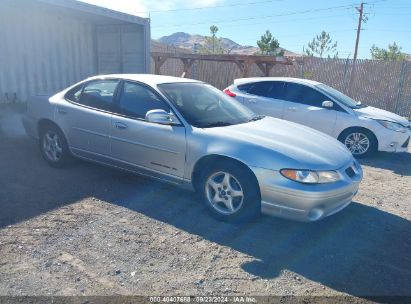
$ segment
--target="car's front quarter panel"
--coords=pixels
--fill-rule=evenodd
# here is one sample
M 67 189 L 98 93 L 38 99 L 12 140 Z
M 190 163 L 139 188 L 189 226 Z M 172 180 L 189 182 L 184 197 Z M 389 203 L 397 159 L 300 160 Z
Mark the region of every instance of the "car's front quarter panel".
M 406 152 L 409 147 L 401 147 L 406 141 L 411 134 L 411 130 L 409 128 L 405 133 L 393 131 L 386 128 L 379 123 L 374 119 L 367 117 L 368 116 L 357 115 L 354 113 L 338 113 L 337 120 L 337 126 L 335 132 L 334 137 L 338 138 L 339 135 L 344 131 L 349 128 L 364 128 L 372 132 L 376 136 L 378 143 L 378 150 L 388 152 Z
M 232 138 L 223 134 L 224 127 L 217 130 L 191 128 L 187 130 L 187 158 L 186 179 L 191 181 L 194 168 L 203 157 L 214 156 L 222 156 L 236 160 L 244 164 L 252 171 L 258 181 L 261 197 L 262 213 L 300 221 L 315 221 L 340 211 L 350 203 L 357 192 L 362 178 L 362 170 L 360 166 L 352 157 L 340 167 L 334 168 L 339 174 L 340 180 L 332 183 L 316 184 L 304 184 L 290 180 L 281 175 L 280 170 L 284 168 L 305 168 L 303 163 L 270 149 L 251 143 L 240 138 Z M 346 171 L 350 167 L 355 169 L 355 175 L 350 177 Z
M 378 141 L 378 150 L 386 152 L 408 152 L 408 145 L 403 146 L 407 139 L 411 137 L 411 129 L 407 128 L 406 132 L 399 132 L 388 129 L 383 126 L 375 120 L 371 119 L 370 128 L 376 136 Z
M 287 156 L 256 144 L 251 144 L 239 138 L 235 138 L 214 132 L 207 131 L 209 129 L 187 128 L 187 153 L 185 177 L 187 180 L 191 180 L 195 165 L 204 157 L 211 156 L 219 156 L 231 158 L 240 162 L 250 167 L 266 168 L 272 170 L 279 170 L 283 168 L 301 168 L 305 165 Z

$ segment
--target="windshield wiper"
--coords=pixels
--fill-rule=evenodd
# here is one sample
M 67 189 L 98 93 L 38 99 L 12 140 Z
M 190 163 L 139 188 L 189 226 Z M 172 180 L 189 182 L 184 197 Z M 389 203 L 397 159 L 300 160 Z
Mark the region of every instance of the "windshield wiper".
M 248 122 L 257 121 L 262 119 L 266 117 L 265 115 L 257 115 L 255 116 L 248 121 Z
M 228 126 L 232 125 L 232 123 L 225 121 L 219 121 L 215 122 L 211 122 L 202 124 L 200 127 L 203 128 L 215 127 Z

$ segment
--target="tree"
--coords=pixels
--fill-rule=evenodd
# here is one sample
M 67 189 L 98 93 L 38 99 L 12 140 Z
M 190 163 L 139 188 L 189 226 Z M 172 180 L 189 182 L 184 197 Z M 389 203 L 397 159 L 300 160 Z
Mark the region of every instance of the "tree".
M 380 48 L 374 45 L 370 48 L 372 58 L 374 59 L 381 60 L 388 60 L 399 61 L 406 60 L 406 55 L 400 51 L 403 49 L 400 47 L 394 42 L 391 46 L 391 44 L 388 45 L 388 49 Z
M 260 53 L 264 55 L 280 56 L 284 56 L 284 52 L 280 47 L 280 45 L 277 39 L 274 38 L 269 30 L 266 30 L 265 34 L 261 36 L 261 40 L 257 40 L 257 44 L 260 50 Z
M 218 27 L 214 25 L 212 25 L 211 27 L 210 25 L 210 30 L 211 36 L 209 37 L 205 37 L 205 42 L 204 44 L 200 46 L 199 53 L 202 54 L 223 54 L 225 53 L 224 48 L 222 44 L 221 38 L 217 38 Z
M 321 58 L 323 58 L 323 56 L 327 56 L 329 58 L 338 58 L 337 46 L 337 42 L 333 43 L 333 42 L 329 34 L 323 30 L 321 34 L 316 36 L 311 42 L 310 41 L 305 49 L 305 51 L 306 55 L 311 56 L 317 56 Z
M 213 53 L 215 52 L 216 36 L 216 34 L 218 31 L 219 30 L 217 26 L 213 25 L 211 26 L 210 27 L 210 31 L 212 35 L 212 49 Z

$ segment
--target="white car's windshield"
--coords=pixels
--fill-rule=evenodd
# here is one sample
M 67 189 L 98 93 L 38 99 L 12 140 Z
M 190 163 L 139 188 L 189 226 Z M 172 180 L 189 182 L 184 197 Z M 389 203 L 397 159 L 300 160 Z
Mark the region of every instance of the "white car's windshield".
M 356 109 L 365 107 L 366 106 L 360 103 L 362 102 L 358 102 L 348 96 L 337 90 L 324 84 L 321 84 L 317 86 L 317 87 L 330 95 L 335 99 L 339 101 L 348 107 L 353 108 L 351 109 Z
M 239 124 L 261 119 L 262 116 L 257 115 L 234 99 L 208 84 L 200 83 L 170 83 L 157 86 L 177 108 L 187 121 L 192 125 L 196 127 L 203 128 L 232 125 Z

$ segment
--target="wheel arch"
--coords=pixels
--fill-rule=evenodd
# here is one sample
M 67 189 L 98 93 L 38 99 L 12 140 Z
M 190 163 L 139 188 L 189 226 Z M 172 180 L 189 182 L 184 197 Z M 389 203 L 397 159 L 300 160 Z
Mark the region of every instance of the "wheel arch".
M 46 118 L 43 118 L 39 120 L 37 124 L 37 131 L 40 137 L 41 132 L 48 126 L 52 126 L 57 128 L 64 134 L 62 131 L 62 130 L 55 122 L 51 120 Z
M 370 134 L 375 142 L 375 147 L 373 151 L 373 152 L 377 152 L 379 149 L 379 142 L 377 137 L 373 131 L 365 127 L 355 126 L 351 127 L 349 127 L 345 129 L 338 135 L 337 139 L 344 144 L 343 140 L 343 136 L 347 133 L 351 131 L 362 131 L 367 133 Z
M 256 183 L 259 195 L 261 197 L 259 184 L 257 178 L 252 170 L 242 161 L 235 158 L 223 155 L 217 154 L 212 154 L 201 157 L 195 164 L 191 176 L 191 181 L 193 186 L 195 190 L 197 190 L 198 184 L 201 174 L 202 170 L 208 166 L 215 163 L 224 161 L 226 162 L 230 162 L 234 163 L 238 165 L 248 172 L 253 178 L 253 182 Z
M 368 133 L 372 135 L 378 146 L 378 139 L 374 132 L 371 130 L 365 127 L 357 126 L 352 126 L 354 127 L 349 127 L 341 131 L 337 138 L 337 139 L 341 141 L 342 140 L 342 136 L 346 133 L 350 132 L 351 131 L 361 130 Z
M 64 138 L 70 150 L 70 146 L 66 136 L 62 129 L 53 121 L 49 119 L 45 118 L 43 118 L 38 121 L 37 126 L 38 137 L 41 141 L 41 134 L 44 129 L 49 126 L 55 127 L 56 128 L 60 131 Z

